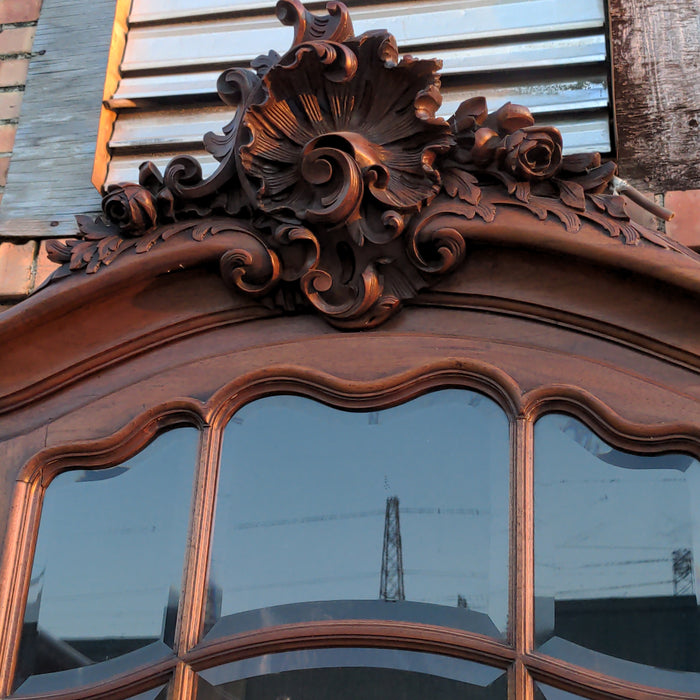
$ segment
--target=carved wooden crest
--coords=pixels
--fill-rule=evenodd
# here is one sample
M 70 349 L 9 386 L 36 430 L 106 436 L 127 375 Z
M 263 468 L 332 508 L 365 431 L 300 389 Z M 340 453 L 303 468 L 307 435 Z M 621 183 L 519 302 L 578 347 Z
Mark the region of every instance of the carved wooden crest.
M 206 179 L 197 160 L 186 155 L 172 160 L 163 174 L 149 161 L 140 167 L 139 182 L 109 186 L 102 204 L 105 218 L 78 217 L 79 237 L 66 243 L 51 243 L 49 257 L 62 264 L 52 281 L 73 273 L 92 274 L 124 254 L 142 254 L 175 238 L 203 246 L 218 236 L 232 245 L 218 256 L 222 278 L 235 289 L 288 312 L 313 307 L 337 328 L 356 329 L 376 326 L 396 312 L 402 303 L 458 266 L 469 252 L 470 222 L 506 224 L 516 210 L 541 220 L 554 218 L 572 235 L 586 222 L 626 244 L 643 242 L 691 254 L 681 246 L 630 221 L 622 199 L 610 185 L 619 185 L 614 162 L 602 163 L 599 153 L 562 156 L 562 134 L 553 127 L 536 126 L 529 109 L 509 103 L 490 113 L 483 97 L 464 101 L 450 121 L 434 116 L 441 103 L 439 71 L 441 61 L 400 57 L 393 36 L 381 30 L 354 36 L 347 8 L 339 2 L 327 3 L 327 14 L 314 16 L 297 0 L 280 0 L 276 10 L 282 23 L 294 26 L 294 45 L 283 57 L 272 52 L 253 61 L 251 70 L 229 69 L 220 76 L 217 87 L 222 100 L 238 109 L 222 135 L 206 134 L 205 147 L 220 163 L 215 173 Z

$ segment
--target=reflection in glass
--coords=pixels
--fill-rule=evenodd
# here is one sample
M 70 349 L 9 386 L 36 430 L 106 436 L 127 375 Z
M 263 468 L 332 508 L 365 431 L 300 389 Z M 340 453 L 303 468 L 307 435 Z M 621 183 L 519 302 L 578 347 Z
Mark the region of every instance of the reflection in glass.
M 279 396 L 262 399 L 245 406 L 232 420 L 225 431 L 216 514 L 210 588 L 209 625 L 222 616 L 263 608 L 256 616 L 239 616 L 238 629 L 305 618 L 328 619 L 347 617 L 414 619 L 466 628 L 497 636 L 507 628 L 509 424 L 501 409 L 491 400 L 469 391 L 447 390 L 423 396 L 403 405 L 378 412 L 344 412 L 301 397 Z M 305 601 L 328 601 L 311 607 L 289 605 Z M 347 601 L 357 601 L 356 611 Z
M 561 415 L 548 415 L 537 422 L 535 430 L 535 537 L 536 631 L 541 652 L 639 683 L 686 691 L 700 689 L 700 613 L 697 583 L 697 554 L 700 550 L 700 463 L 683 454 L 640 456 L 612 448 L 575 419 Z
M 58 475 L 50 484 L 45 495 L 26 608 L 15 685 L 32 676 L 22 688 L 22 693 L 49 689 L 57 685 L 99 680 L 99 668 L 81 668 L 118 657 L 123 658 L 104 665 L 107 673 L 124 672 L 123 665 L 147 663 L 170 652 L 160 640 L 172 644 L 181 581 L 199 433 L 190 427 L 163 434 L 141 452 L 120 466 L 92 471 L 73 470 Z M 60 671 L 64 673 L 49 677 L 37 675 Z
M 351 648 L 311 650 L 268 655 L 209 669 L 200 673 L 197 692 L 198 700 L 316 700 L 424 700 L 433 698 L 443 700 L 507 700 L 507 680 L 504 671 L 472 662 L 428 654 L 393 650 Z

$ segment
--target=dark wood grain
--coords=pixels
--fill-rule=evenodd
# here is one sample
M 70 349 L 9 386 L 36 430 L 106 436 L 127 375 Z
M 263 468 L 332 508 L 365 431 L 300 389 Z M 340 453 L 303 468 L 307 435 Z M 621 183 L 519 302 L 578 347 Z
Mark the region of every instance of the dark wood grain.
M 612 40 L 615 105 L 618 140 L 617 153 L 621 176 L 630 181 L 643 191 L 661 193 L 671 190 L 696 189 L 700 187 L 700 72 L 700 7 L 696 1 L 670 0 L 660 3 L 653 0 L 609 0 Z

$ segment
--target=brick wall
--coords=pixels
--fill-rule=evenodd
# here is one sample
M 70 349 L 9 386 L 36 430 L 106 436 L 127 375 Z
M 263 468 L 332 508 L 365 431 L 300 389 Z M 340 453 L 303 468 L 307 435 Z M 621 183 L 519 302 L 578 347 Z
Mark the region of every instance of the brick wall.
M 0 207 L 5 185 L 10 174 L 11 160 L 25 86 L 42 0 L 0 0 Z M 23 298 L 33 290 L 51 271 L 50 262 L 45 257 L 43 243 L 35 241 L 14 242 L 0 238 L 0 308 Z
M 0 201 L 7 179 L 28 69 L 41 4 L 41 0 L 3 0 L 0 4 Z

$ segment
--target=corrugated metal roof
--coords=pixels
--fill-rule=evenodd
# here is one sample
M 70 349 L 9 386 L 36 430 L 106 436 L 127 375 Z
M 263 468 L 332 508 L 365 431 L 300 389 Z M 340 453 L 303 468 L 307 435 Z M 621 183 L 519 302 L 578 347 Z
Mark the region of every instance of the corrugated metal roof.
M 611 102 L 606 59 L 604 0 L 461 0 L 424 0 L 410 4 L 349 2 L 356 34 L 385 27 L 396 36 L 401 52 L 421 57 L 438 57 L 444 61 L 441 116 L 450 116 L 462 100 L 474 95 L 485 95 L 491 110 L 510 100 L 529 107 L 539 122 L 555 125 L 563 131 L 566 152 L 598 150 L 605 153 L 611 150 L 610 128 Z M 254 57 L 271 49 L 283 52 L 291 45 L 292 29 L 280 25 L 274 14 L 274 1 L 232 0 L 133 0 L 126 46 L 120 70 L 121 77 L 114 94 L 106 96 L 106 105 L 118 114 L 109 144 L 111 159 L 106 182 L 136 178 L 138 164 L 147 158 L 165 166 L 171 156 L 187 152 L 202 158 L 205 172 L 214 168 L 214 160 L 202 150 L 202 135 L 208 131 L 219 132 L 232 116 L 232 107 L 222 106 L 216 94 L 216 80 L 221 70 L 232 65 L 247 66 Z M 310 3 L 310 9 L 322 9 L 325 3 Z

